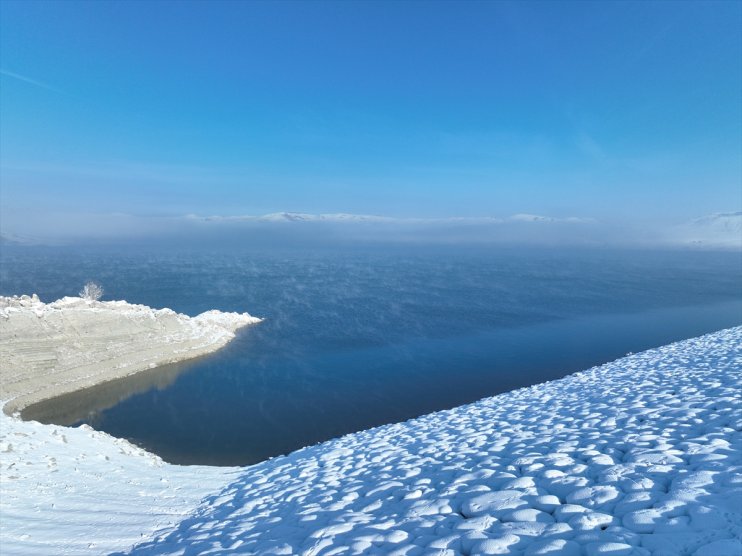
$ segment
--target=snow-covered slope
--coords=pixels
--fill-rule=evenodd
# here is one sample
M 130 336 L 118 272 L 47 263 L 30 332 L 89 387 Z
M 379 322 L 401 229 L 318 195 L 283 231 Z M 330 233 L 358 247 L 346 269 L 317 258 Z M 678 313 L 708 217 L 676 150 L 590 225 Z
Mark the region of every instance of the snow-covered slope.
M 474 404 L 351 435 L 239 470 L 169 466 L 101 433 L 24 423 L 2 415 L 2 489 L 0 521 L 3 554 L 61 553 L 73 546 L 76 553 L 104 553 L 117 548 L 131 554 L 384 554 L 639 555 L 740 556 L 742 544 L 742 326 L 638 354 L 558 380 L 486 399 Z M 144 541 L 129 549 L 137 526 Z
M 52 556 L 106 554 L 127 548 L 152 536 L 160 528 L 171 528 L 190 515 L 205 497 L 217 492 L 235 478 L 234 470 L 226 468 L 182 467 L 165 464 L 161 459 L 127 442 L 93 430 L 88 427 L 71 428 L 21 421 L 0 412 L 0 553 L 4 556 Z
M 217 350 L 233 338 L 236 329 L 261 320 L 246 314 L 209 311 L 195 317 L 179 314 L 169 309 L 154 309 L 121 301 L 92 301 L 69 296 L 48 304 L 34 296 L 0 297 L 0 399 L 4 402 L 4 411 L 10 413 L 32 403 L 109 380 L 126 376 L 164 364 L 193 358 Z
M 731 248 L 736 249 L 742 248 L 742 212 L 732 212 L 730 213 L 715 213 L 691 221 L 672 230 L 672 236 L 685 245 L 704 247 Z

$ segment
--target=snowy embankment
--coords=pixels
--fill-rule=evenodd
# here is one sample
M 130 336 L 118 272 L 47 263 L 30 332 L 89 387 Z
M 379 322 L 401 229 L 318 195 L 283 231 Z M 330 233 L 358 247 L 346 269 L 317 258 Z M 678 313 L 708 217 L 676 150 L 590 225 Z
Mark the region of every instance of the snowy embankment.
M 83 427 L 75 429 L 22 421 L 7 415 L 35 402 L 173 362 L 182 361 L 213 352 L 233 339 L 238 328 L 261 321 L 251 315 L 209 311 L 193 317 L 120 301 L 100 302 L 68 297 L 46 305 L 35 296 L 0 297 L 0 405 L 5 411 L 0 413 L 0 554 L 102 554 L 129 546 L 190 514 L 203 497 L 224 486 L 232 475 L 225 469 L 171 466 L 127 442 Z
M 265 554 L 390 554 L 633 555 L 740 556 L 742 545 L 742 326 L 641 353 L 558 380 L 486 399 L 470 405 L 352 435 L 244 469 L 226 489 L 206 499 L 197 513 L 173 530 L 135 548 L 133 554 L 204 554 L 234 551 Z
M 28 423 L 2 414 L 0 540 L 3 554 L 99 554 L 117 550 L 135 554 L 371 554 L 654 555 L 739 556 L 742 546 L 742 326 L 641 353 L 555 381 L 500 395 L 466 406 L 351 435 L 242 469 L 171 466 L 121 441 L 88 429 L 72 429 Z
M 4 410 L 8 415 L 33 403 L 162 365 L 194 358 L 217 350 L 233 338 L 237 329 L 261 320 L 246 313 L 242 314 L 210 311 L 191 317 L 166 309 L 157 310 L 143 305 L 130 304 L 124 301 L 92 301 L 74 297 L 67 297 L 48 304 L 40 301 L 37 296 L 0 297 L 0 359 L 2 363 L 0 389 L 0 400 L 4 402 Z

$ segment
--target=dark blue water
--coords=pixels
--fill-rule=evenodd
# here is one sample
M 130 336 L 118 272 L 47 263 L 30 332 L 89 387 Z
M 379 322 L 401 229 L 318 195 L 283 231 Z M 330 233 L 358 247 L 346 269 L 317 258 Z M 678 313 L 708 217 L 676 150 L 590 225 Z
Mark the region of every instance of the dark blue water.
M 30 408 L 24 417 L 67 424 L 84 422 L 116 436 L 125 437 L 175 463 L 249 464 L 349 432 L 409 418 L 560 376 L 634 352 L 742 323 L 742 260 L 739 253 L 503 250 L 422 247 L 413 249 L 384 249 L 262 252 L 256 251 L 112 252 L 63 249 L 3 249 L 0 279 L 2 294 L 38 293 L 45 301 L 76 293 L 87 279 L 99 280 L 106 290 L 105 299 L 120 299 L 195 314 L 213 308 L 250 312 L 267 320 L 243 331 L 224 350 L 194 363 L 163 369 Z

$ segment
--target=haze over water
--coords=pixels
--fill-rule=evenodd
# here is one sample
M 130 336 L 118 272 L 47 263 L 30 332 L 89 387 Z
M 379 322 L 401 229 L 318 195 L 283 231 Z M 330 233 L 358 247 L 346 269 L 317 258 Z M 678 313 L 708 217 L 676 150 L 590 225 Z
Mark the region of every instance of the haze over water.
M 3 252 L 2 294 L 38 293 L 45 302 L 75 293 L 88 278 L 103 283 L 107 299 L 121 299 L 194 315 L 205 310 L 247 311 L 266 320 L 240 332 L 233 342 L 215 355 L 177 368 L 160 369 L 134 380 L 125 380 L 30 409 L 23 416 L 62 423 L 83 423 L 134 442 L 176 463 L 249 464 L 343 434 L 444 409 L 504 391 L 558 377 L 644 349 L 742 323 L 742 268 L 739 253 L 510 249 L 451 247 L 384 248 L 368 246 L 354 249 L 250 251 L 246 249 L 114 252 L 93 249 L 7 248 Z

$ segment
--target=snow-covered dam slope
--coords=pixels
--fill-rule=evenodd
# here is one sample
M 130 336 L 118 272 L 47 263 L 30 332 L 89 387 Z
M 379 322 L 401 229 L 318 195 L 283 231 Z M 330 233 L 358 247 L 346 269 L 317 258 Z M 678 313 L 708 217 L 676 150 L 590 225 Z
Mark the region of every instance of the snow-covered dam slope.
M 245 314 L 210 311 L 191 317 L 166 309 L 154 309 L 121 301 L 100 302 L 73 297 L 67 297 L 48 304 L 40 301 L 37 296 L 0 297 L 0 400 L 4 402 L 4 411 L 9 414 L 33 403 L 162 365 L 190 359 L 215 351 L 231 340 L 238 328 L 262 320 Z
M 0 551 L 4 554 L 100 554 L 118 550 L 130 554 L 371 554 L 654 555 L 739 556 L 742 543 L 742 326 L 637 354 L 568 377 L 402 423 L 353 434 L 242 469 L 173 466 L 109 436 L 90 430 L 38 425 L 2 415 L 2 495 L 0 499 Z
M 268 554 L 457 554 L 566 555 L 628 554 L 730 556 L 742 554 L 742 326 L 638 354 L 549 383 L 537 385 L 403 423 L 354 434 L 245 469 L 228 487 L 206 500 L 195 516 L 180 523 L 174 530 L 136 548 L 134 554 L 202 554 L 232 552 Z

